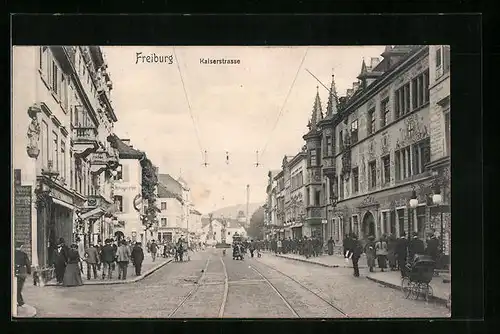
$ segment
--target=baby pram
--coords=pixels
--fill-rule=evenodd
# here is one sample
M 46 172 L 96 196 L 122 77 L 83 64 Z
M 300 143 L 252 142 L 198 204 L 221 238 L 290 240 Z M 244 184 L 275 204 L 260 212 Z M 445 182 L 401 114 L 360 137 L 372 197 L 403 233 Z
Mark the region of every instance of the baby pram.
M 401 288 L 405 298 L 411 298 L 417 299 L 422 295 L 426 301 L 433 296 L 433 292 L 432 288 L 429 284 L 434 276 L 434 270 L 436 266 L 436 262 L 429 256 L 425 255 L 415 255 L 414 259 L 410 262 L 406 264 L 404 277 L 402 279 Z

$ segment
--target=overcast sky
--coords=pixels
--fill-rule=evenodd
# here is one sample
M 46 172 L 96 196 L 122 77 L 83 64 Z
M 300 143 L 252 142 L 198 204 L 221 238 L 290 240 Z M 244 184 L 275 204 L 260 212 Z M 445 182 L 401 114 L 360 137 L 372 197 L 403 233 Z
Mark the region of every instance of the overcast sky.
M 250 202 L 264 202 L 268 170 L 279 168 L 284 155 L 295 155 L 304 144 L 302 136 L 306 131 L 318 85 L 324 111 L 329 93 L 306 70 L 310 71 L 329 87 L 334 72 L 338 94 L 343 96 L 359 74 L 363 57 L 369 62 L 369 57 L 380 57 L 384 46 L 343 47 L 175 47 L 178 63 L 137 63 L 137 53 L 165 56 L 174 55 L 173 47 L 103 47 L 113 82 L 112 101 L 118 120 L 115 126 L 115 133 L 122 138 L 130 139 L 133 146 L 144 151 L 161 172 L 177 177 L 181 174 L 190 185 L 194 204 L 203 213 L 225 206 L 246 202 L 246 185 L 250 184 Z M 200 65 L 200 58 L 221 58 L 241 60 L 239 65 Z M 305 58 L 275 130 L 273 128 L 305 53 Z M 194 121 L 191 117 L 183 88 L 180 72 L 183 79 Z M 205 149 L 207 153 L 208 167 L 203 166 Z M 259 158 L 260 167 L 256 167 L 257 151 L 261 152 Z M 229 164 L 226 164 L 226 151 L 229 151 Z M 202 143 L 198 145 L 197 132 Z M 265 152 L 261 155 L 268 142 Z

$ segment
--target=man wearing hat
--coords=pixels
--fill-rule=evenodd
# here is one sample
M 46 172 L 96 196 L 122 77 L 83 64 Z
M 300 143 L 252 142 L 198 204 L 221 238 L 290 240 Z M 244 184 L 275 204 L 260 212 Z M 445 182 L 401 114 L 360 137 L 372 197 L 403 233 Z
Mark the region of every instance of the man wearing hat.
M 352 258 L 351 256 L 354 271 L 354 275 L 355 277 L 359 277 L 360 276 L 358 263 L 361 256 L 363 252 L 363 249 L 358 239 L 357 235 L 353 234 L 351 237 L 350 241 L 350 245 L 351 249 L 350 248 L 349 252 L 352 252 Z
M 66 267 L 68 261 L 67 257 L 69 248 L 65 243 L 65 240 L 62 238 L 60 238 L 55 250 L 54 251 L 54 257 L 53 255 L 55 271 L 56 279 L 58 284 L 62 284 Z
M 28 255 L 22 250 L 23 246 L 23 242 L 16 242 L 15 244 L 16 248 L 15 253 L 15 274 L 17 278 L 17 302 L 18 306 L 24 306 L 24 301 L 22 295 L 22 290 L 27 276 L 31 274 L 31 264 Z

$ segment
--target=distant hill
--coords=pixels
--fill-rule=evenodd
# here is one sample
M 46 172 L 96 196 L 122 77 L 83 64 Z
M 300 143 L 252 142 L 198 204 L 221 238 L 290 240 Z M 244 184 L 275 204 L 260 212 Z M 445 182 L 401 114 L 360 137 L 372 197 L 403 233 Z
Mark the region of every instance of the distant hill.
M 238 216 L 239 211 L 243 211 L 246 215 L 246 204 L 237 204 L 239 205 L 235 205 L 222 208 L 218 209 L 214 211 L 213 212 L 214 217 L 219 217 L 223 215 L 224 217 L 236 219 Z M 261 206 L 265 203 L 249 203 L 249 216 L 251 217 L 254 212 Z M 208 217 L 207 213 L 204 217 Z

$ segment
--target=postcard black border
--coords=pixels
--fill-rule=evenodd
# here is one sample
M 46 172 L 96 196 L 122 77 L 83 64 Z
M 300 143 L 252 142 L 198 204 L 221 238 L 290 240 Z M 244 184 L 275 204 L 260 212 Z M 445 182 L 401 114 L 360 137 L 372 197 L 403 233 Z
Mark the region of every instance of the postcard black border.
M 482 319 L 484 311 L 483 288 L 483 214 L 482 161 L 483 157 L 482 134 L 482 37 L 482 22 L 480 14 L 416 15 L 179 15 L 117 15 L 107 16 L 85 15 L 11 15 L 12 45 L 68 44 L 127 45 L 353 45 L 418 44 L 451 44 L 452 56 L 452 150 L 453 282 L 453 319 Z M 367 322 L 328 321 L 320 322 L 311 320 L 303 323 L 293 322 L 294 329 L 304 325 L 303 331 L 312 331 L 311 324 L 322 324 L 313 328 L 347 331 L 345 324 L 364 327 Z M 258 321 L 236 321 L 224 320 L 222 324 L 230 324 L 256 330 L 262 326 L 270 331 L 292 322 L 286 320 Z M 391 320 L 391 327 L 412 331 L 423 331 L 429 323 L 427 318 L 422 322 L 411 320 Z M 166 326 L 166 322 L 148 320 L 147 325 L 139 325 L 125 319 L 113 323 L 129 330 L 135 325 L 141 331 L 147 328 Z M 452 333 L 471 332 L 460 322 L 447 322 L 435 319 L 433 326 L 453 327 Z M 184 325 L 184 330 L 200 325 L 206 331 L 219 324 L 217 320 L 194 320 Z M 99 325 L 97 321 L 87 320 L 77 326 L 72 325 L 71 331 L 89 331 Z M 39 320 L 35 322 L 40 329 L 52 326 L 48 320 Z M 168 321 L 168 328 L 182 322 Z M 57 321 L 61 329 L 70 323 Z M 23 327 L 33 321 L 17 323 Z

